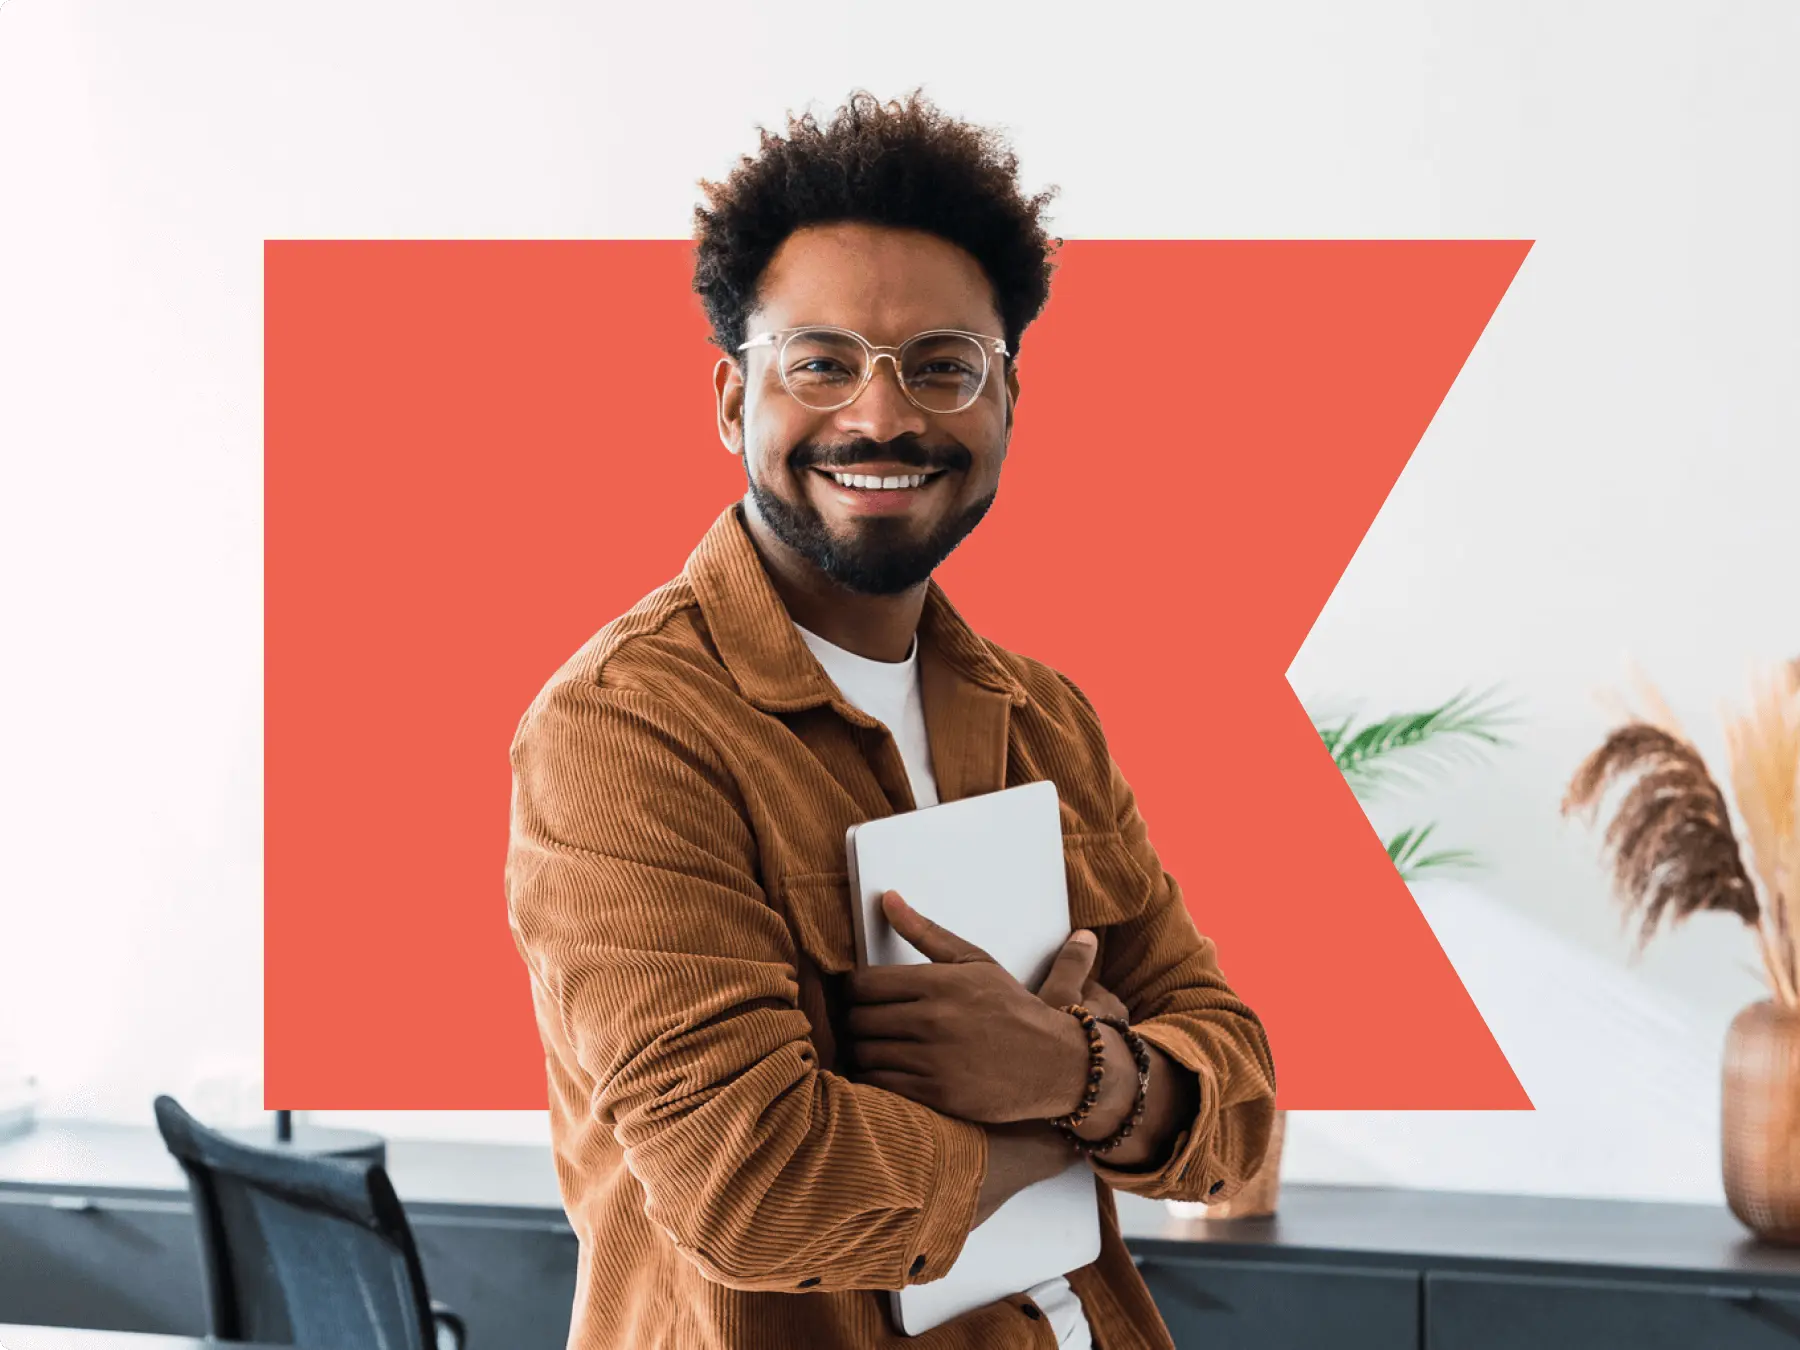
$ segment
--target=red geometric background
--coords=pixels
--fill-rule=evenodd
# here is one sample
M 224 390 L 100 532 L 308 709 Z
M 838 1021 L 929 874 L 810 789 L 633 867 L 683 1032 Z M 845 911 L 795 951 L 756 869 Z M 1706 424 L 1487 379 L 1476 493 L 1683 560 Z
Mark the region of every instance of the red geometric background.
M 266 1084 L 270 1108 L 542 1108 L 544 1063 L 501 889 L 510 783 L 507 749 L 523 709 L 557 665 L 603 624 L 678 571 L 699 535 L 745 484 L 714 434 L 708 346 L 685 241 L 271 242 L 266 245 Z M 1232 982 L 1268 1025 L 1286 1108 L 1530 1108 L 1525 1095 L 1285 681 L 1287 668 L 1529 250 L 1529 241 L 1070 241 L 1047 310 L 1022 343 L 1018 420 L 997 506 L 938 576 L 980 632 L 1064 670 L 1094 701 L 1160 850 Z

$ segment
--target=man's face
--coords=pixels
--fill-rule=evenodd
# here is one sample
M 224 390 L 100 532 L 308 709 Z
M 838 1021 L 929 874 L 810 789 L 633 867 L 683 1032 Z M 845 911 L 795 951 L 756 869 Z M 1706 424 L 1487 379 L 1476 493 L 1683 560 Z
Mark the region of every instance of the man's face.
M 902 395 L 891 361 L 880 360 L 869 384 L 851 405 L 829 412 L 813 411 L 788 393 L 781 383 L 775 346 L 763 345 L 737 354 L 735 364 L 721 363 L 715 375 L 721 437 L 744 457 L 751 507 L 774 536 L 843 587 L 867 594 L 896 594 L 922 583 L 976 525 L 994 500 L 1018 391 L 1016 376 L 998 355 L 991 356 L 986 383 L 972 406 L 954 413 L 925 412 Z M 895 346 L 923 330 L 945 328 L 1003 337 L 991 286 L 974 257 L 932 234 L 843 222 L 802 229 L 782 243 L 764 272 L 746 337 L 808 324 L 853 329 L 878 346 Z M 881 478 L 930 475 L 921 486 L 872 490 L 841 485 L 829 471 Z

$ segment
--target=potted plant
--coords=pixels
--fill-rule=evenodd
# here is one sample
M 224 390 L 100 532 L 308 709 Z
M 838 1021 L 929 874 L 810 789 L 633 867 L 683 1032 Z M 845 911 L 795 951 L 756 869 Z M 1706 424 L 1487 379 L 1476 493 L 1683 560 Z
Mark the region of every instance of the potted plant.
M 1637 953 L 1664 922 L 1673 927 L 1700 911 L 1733 914 L 1754 932 L 1770 997 L 1742 1009 L 1727 1031 L 1722 1082 L 1723 1181 L 1729 1208 L 1749 1229 L 1767 1240 L 1800 1244 L 1800 877 L 1800 660 L 1753 677 L 1749 711 L 1723 710 L 1731 797 L 1719 786 L 1703 757 L 1648 680 L 1636 680 L 1647 713 L 1625 713 L 1600 745 L 1576 769 L 1561 808 L 1592 823 L 1609 788 L 1630 781 L 1603 836 L 1615 893 L 1627 920 L 1638 919 Z
M 1396 714 L 1364 723 L 1353 716 L 1314 721 L 1315 729 L 1358 800 L 1366 804 L 1386 797 L 1396 789 L 1421 787 L 1447 766 L 1482 758 L 1492 748 L 1508 744 L 1500 729 L 1511 721 L 1506 708 L 1493 703 L 1493 691 L 1478 694 L 1465 690 L 1433 708 Z M 1170 1202 L 1177 1216 L 1228 1219 L 1267 1216 L 1276 1211 L 1287 1111 L 1278 1108 L 1263 1164 L 1231 1200 L 1211 1205 Z M 1403 880 L 1410 882 L 1441 871 L 1479 866 L 1478 856 L 1466 848 L 1428 848 L 1437 824 L 1430 821 L 1397 829 L 1384 844 Z

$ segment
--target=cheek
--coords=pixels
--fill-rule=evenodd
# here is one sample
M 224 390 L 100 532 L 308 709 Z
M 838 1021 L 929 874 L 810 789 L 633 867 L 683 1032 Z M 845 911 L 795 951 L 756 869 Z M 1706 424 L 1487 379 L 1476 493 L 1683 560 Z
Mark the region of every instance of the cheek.
M 751 472 L 762 482 L 772 485 L 790 477 L 787 466 L 789 458 L 798 445 L 818 437 L 811 418 L 795 414 L 799 411 L 790 398 L 778 400 L 756 400 L 747 405 L 744 426 L 744 442 Z
M 788 469 L 788 460 L 800 438 L 763 426 L 755 433 L 745 435 L 747 466 L 750 473 L 760 482 L 774 488 L 779 488 L 793 477 Z
M 998 478 L 1008 450 L 1008 433 L 1005 423 L 1004 409 L 1002 408 L 983 418 L 979 426 L 969 428 L 965 435 L 958 437 L 973 456 L 970 477 L 973 485 L 990 486 Z

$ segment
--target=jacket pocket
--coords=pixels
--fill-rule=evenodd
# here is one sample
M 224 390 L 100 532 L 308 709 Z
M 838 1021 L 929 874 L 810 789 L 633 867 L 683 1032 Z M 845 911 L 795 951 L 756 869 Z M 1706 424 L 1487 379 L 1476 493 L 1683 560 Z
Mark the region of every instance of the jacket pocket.
M 783 878 L 781 890 L 788 921 L 799 945 L 821 970 L 833 973 L 848 972 L 854 965 L 854 933 L 847 871 L 794 874 Z
M 1117 831 L 1065 833 L 1063 841 L 1072 928 L 1096 928 L 1121 923 L 1142 914 L 1154 884 Z

